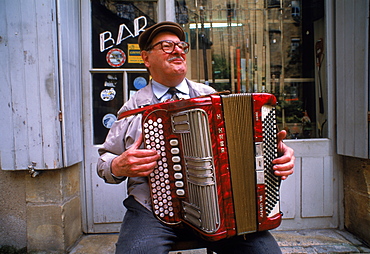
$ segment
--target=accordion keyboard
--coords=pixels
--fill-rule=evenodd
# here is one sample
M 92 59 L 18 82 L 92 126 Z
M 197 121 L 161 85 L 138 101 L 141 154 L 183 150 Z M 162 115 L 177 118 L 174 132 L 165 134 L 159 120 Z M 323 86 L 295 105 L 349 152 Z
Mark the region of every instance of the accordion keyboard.
M 272 160 L 276 158 L 278 154 L 277 149 L 277 142 L 276 137 L 277 133 L 275 108 L 270 106 L 264 106 L 262 110 L 262 123 L 263 143 L 264 165 L 265 184 L 266 198 L 266 216 L 268 217 L 276 214 L 280 212 L 279 205 L 279 194 L 280 178 L 274 175 L 272 168 Z
M 170 184 L 170 180 L 169 167 L 166 155 L 166 147 L 165 149 L 166 141 L 164 135 L 162 120 L 163 119 L 159 118 L 155 120 L 150 119 L 147 123 L 144 124 L 144 129 L 145 145 L 147 149 L 156 149 L 161 156 L 157 163 L 158 165 L 150 175 L 150 183 L 152 187 L 153 206 L 154 212 L 159 218 L 170 217 L 174 217 L 174 209 L 172 199 L 172 192 Z

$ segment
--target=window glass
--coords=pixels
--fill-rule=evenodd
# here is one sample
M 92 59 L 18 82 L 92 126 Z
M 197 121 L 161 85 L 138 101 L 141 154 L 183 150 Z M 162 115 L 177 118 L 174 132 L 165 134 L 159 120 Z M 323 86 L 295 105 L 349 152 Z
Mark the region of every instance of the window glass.
M 280 129 L 286 129 L 288 133 L 288 138 L 305 138 L 322 137 L 321 126 L 316 121 L 324 109 L 316 107 L 316 93 L 319 99 L 323 100 L 321 79 L 322 75 L 317 62 L 320 43 L 315 41 L 317 30 L 322 30 L 323 22 L 316 22 L 323 19 L 323 1 L 319 0 L 290 1 L 286 0 L 239 1 L 175 0 L 177 22 L 182 24 L 187 33 L 191 48 L 188 57 L 188 79 L 209 84 L 219 91 L 228 90 L 235 92 L 265 92 L 272 93 L 278 98 L 278 119 Z
M 156 23 L 157 19 L 157 1 L 135 1 L 101 0 L 94 0 L 91 2 L 92 10 L 92 41 L 93 63 L 93 68 L 143 68 L 139 48 L 137 42 L 137 37 L 144 29 Z
M 149 76 L 142 61 L 138 44 L 138 36 L 145 28 L 157 23 L 157 2 L 152 0 L 140 1 L 98 0 L 91 0 L 91 6 L 92 36 L 92 84 L 94 144 L 99 144 L 103 143 L 110 128 L 116 119 L 116 114 L 127 98 L 128 98 L 138 90 L 148 84 Z

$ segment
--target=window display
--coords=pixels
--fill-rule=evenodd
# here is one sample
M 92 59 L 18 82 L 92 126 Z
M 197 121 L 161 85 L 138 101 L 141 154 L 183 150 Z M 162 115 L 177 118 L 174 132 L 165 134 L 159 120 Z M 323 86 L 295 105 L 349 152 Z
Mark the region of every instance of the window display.
M 278 98 L 278 120 L 280 129 L 285 129 L 288 133 L 288 139 L 322 137 L 322 124 L 315 123 L 317 116 L 321 114 L 320 119 L 325 117 L 324 107 L 325 101 L 323 90 L 325 85 L 321 83 L 321 72 L 320 67 L 324 58 L 323 51 L 323 44 L 315 45 L 315 30 L 317 26 L 316 21 L 322 19 L 322 6 L 313 0 L 297 1 L 280 0 L 252 1 L 228 1 L 182 0 L 176 2 L 176 12 L 177 22 L 182 24 L 189 37 L 191 48 L 188 57 L 189 68 L 188 79 L 209 84 L 219 91 L 228 90 L 236 93 L 243 92 L 265 92 L 272 93 Z M 317 110 L 316 101 L 320 102 Z M 320 57 L 315 55 L 321 51 Z

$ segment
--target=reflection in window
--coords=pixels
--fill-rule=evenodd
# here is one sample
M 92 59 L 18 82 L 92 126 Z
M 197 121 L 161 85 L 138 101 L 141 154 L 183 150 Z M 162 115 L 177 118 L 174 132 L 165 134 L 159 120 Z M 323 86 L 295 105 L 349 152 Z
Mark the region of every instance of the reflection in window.
M 322 15 L 323 11 L 316 4 L 323 1 L 313 0 L 298 1 L 278 0 L 252 1 L 238 1 L 176 0 L 175 5 L 177 22 L 182 24 L 189 37 L 191 48 L 188 58 L 188 78 L 200 82 L 207 83 L 219 90 L 230 90 L 234 92 L 267 92 L 272 93 L 278 98 L 278 120 L 281 129 L 287 129 L 290 138 L 303 138 L 322 137 L 326 112 L 316 111 L 315 88 L 318 84 L 315 77 L 318 73 L 315 61 L 315 39 L 318 35 L 315 29 L 323 31 Z M 315 120 L 320 119 L 321 124 Z

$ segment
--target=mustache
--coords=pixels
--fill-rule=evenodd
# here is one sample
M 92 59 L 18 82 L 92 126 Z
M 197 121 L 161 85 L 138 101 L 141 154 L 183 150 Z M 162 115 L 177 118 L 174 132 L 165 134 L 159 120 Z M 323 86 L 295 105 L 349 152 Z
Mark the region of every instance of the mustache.
M 184 58 L 180 56 L 177 56 L 173 57 L 167 60 L 169 61 L 169 62 L 180 59 L 180 60 L 184 61 Z

